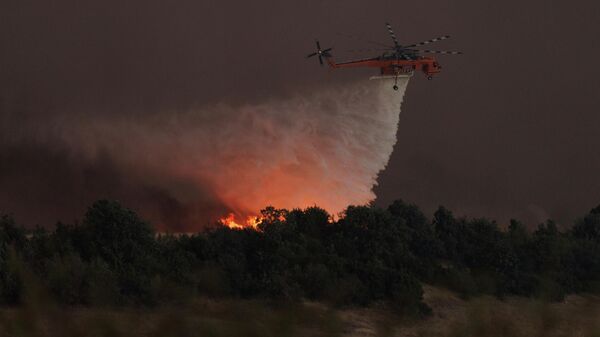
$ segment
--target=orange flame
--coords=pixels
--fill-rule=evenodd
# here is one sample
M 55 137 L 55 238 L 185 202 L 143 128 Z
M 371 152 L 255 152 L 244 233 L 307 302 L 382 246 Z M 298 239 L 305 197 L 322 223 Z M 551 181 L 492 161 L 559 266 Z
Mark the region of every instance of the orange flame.
M 219 218 L 219 222 L 225 226 L 234 229 L 238 229 L 251 228 L 256 229 L 261 220 L 258 216 L 247 216 L 246 220 L 242 222 L 238 221 L 234 213 L 229 213 L 228 215 L 220 219 Z

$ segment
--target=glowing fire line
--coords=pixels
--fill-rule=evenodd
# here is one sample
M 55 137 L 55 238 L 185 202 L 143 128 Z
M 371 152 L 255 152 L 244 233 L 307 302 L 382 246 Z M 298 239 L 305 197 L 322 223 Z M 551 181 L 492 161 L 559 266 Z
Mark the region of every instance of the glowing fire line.
M 228 215 L 220 219 L 219 218 L 219 222 L 225 226 L 234 229 L 238 229 L 251 228 L 256 229 L 261 220 L 258 216 L 248 216 L 245 221 L 241 222 L 238 219 L 237 221 L 234 213 L 229 213 Z

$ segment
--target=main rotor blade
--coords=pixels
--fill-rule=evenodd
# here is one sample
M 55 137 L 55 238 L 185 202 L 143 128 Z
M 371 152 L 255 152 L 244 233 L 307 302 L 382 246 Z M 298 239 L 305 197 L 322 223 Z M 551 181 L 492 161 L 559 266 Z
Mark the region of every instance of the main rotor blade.
M 438 37 L 433 39 L 421 42 L 406 46 L 407 47 L 414 47 L 426 45 L 431 43 L 443 40 L 450 38 L 449 34 L 444 36 Z
M 355 49 L 347 50 L 347 52 L 369 52 L 382 51 L 395 50 L 392 48 L 383 48 L 377 49 L 378 48 L 374 49 Z
M 458 51 L 445 51 L 427 50 L 413 50 L 416 51 L 424 53 L 439 54 L 445 54 L 456 55 L 463 54 L 462 52 Z
M 337 33 L 337 35 L 348 38 L 353 39 L 376 45 L 388 48 L 390 48 L 390 46 L 384 44 L 379 42 L 366 39 L 360 37 L 342 33 Z
M 316 41 L 317 49 L 320 50 L 321 49 L 320 44 L 320 43 L 317 39 Z
M 328 48 L 324 50 L 322 50 L 322 53 L 324 53 L 328 52 L 332 50 L 332 48 Z
M 386 23 L 386 26 L 391 37 L 396 47 L 399 47 L 399 44 L 396 37 L 394 32 L 390 24 L 388 23 Z
M 316 53 L 312 53 L 308 55 L 307 54 L 307 58 L 313 57 L 314 56 L 318 54 L 319 53 L 314 52 Z
M 323 64 L 323 62 L 322 57 L 319 53 L 319 61 L 322 66 Z

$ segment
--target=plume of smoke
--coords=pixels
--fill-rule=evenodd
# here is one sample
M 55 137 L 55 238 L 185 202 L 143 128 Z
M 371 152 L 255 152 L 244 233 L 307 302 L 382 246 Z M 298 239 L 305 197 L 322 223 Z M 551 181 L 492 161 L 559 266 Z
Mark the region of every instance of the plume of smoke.
M 60 143 L 84 161 L 93 161 L 108 153 L 121 172 L 131 172 L 128 176 L 129 184 L 151 186 L 157 190 L 168 191 L 169 198 L 189 209 L 206 209 L 206 204 L 221 205 L 217 213 L 228 210 L 240 215 L 251 215 L 267 205 L 284 208 L 306 207 L 317 204 L 335 215 L 350 204 L 364 204 L 375 198 L 372 190 L 379 172 L 385 168 L 395 143 L 401 102 L 408 82 L 408 78 L 401 78 L 398 84 L 401 90 L 393 91 L 389 81 L 361 81 L 342 87 L 320 90 L 282 99 L 274 99 L 257 104 L 234 107 L 224 104 L 158 114 L 142 119 L 129 116 L 58 116 L 35 132 L 38 142 Z M 199 224 L 186 224 L 187 229 L 193 229 Z M 146 216 L 156 211 L 142 209 Z

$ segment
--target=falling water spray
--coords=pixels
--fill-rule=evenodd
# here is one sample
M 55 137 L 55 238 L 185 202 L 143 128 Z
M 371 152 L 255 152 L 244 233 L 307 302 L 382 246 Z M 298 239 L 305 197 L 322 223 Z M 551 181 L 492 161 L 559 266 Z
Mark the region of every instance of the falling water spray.
M 281 99 L 270 99 L 257 104 L 231 106 L 225 103 L 180 111 L 168 111 L 143 118 L 134 118 L 129 115 L 56 114 L 32 133 L 21 133 L 19 137 L 36 138 L 36 142 L 64 147 L 82 161 L 95 162 L 107 155 L 130 186 L 148 186 L 168 193 L 170 201 L 186 209 L 187 216 L 177 226 L 177 230 L 194 230 L 230 212 L 238 218 L 255 215 L 268 204 L 278 208 L 300 208 L 316 205 L 335 215 L 351 204 L 365 204 L 375 198 L 372 188 L 376 183 L 378 173 L 386 167 L 395 143 L 401 102 L 408 82 L 407 76 L 398 79 L 399 91 L 394 91 L 390 80 L 364 80 L 332 88 L 324 88 Z M 156 216 L 156 205 L 150 207 L 141 203 L 135 208 L 161 227 L 173 227 L 168 217 Z M 207 205 L 218 205 L 217 209 L 207 212 Z

